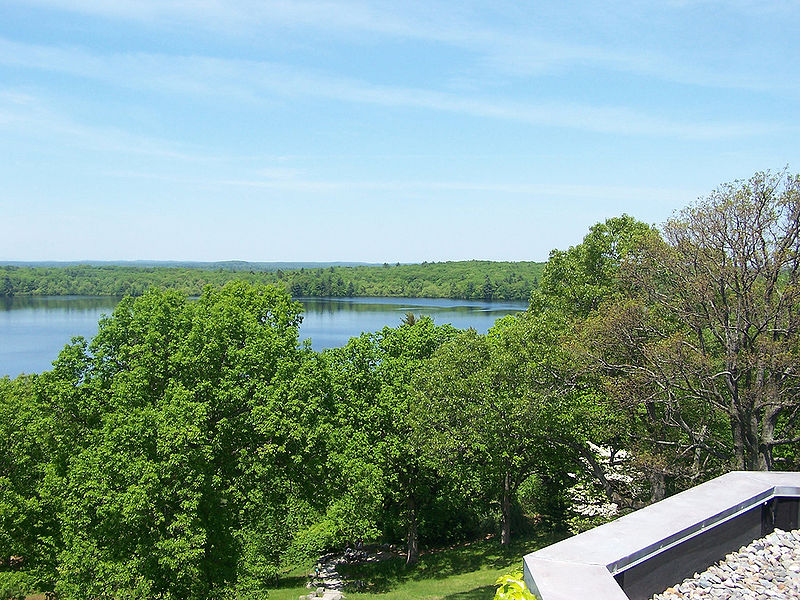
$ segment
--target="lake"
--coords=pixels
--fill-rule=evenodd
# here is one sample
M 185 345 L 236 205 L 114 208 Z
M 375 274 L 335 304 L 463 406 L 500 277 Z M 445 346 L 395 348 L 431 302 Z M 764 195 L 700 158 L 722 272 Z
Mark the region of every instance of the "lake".
M 305 307 L 303 322 L 300 328 L 300 340 L 310 338 L 315 350 L 342 346 L 352 337 L 364 331 L 377 331 L 386 326 L 397 326 L 408 312 L 430 316 L 436 324 L 449 323 L 456 327 L 464 329 L 471 327 L 483 334 L 502 316 L 525 310 L 528 304 L 522 302 L 493 302 L 441 299 L 405 298 L 297 298 Z M 49 370 L 59 351 L 76 335 L 89 339 L 96 334 L 98 321 L 103 314 L 110 314 L 120 298 L 108 297 L 59 296 L 55 297 L 26 297 L 0 298 L 0 376 Z

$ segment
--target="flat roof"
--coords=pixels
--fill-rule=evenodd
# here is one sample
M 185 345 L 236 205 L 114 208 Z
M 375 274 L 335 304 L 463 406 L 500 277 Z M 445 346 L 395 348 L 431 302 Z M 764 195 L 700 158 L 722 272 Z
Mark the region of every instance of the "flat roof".
M 726 474 L 620 518 L 532 553 L 524 557 L 525 584 L 543 600 L 564 600 L 587 597 L 597 600 L 627 600 L 627 596 L 616 582 L 613 576 L 715 525 L 725 522 L 750 509 L 775 497 L 800 497 L 800 472 L 748 472 L 739 471 Z

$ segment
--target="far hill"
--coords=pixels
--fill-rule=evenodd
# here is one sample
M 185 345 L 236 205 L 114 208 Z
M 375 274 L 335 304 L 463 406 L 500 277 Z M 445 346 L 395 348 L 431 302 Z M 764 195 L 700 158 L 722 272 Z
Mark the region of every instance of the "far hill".
M 222 263 L 209 263 L 210 268 L 194 262 L 191 266 L 167 265 L 163 263 L 109 264 L 51 264 L 47 266 L 7 264 L 0 266 L 0 296 L 91 295 L 109 296 L 140 295 L 152 286 L 177 290 L 192 295 L 198 295 L 206 285 L 221 285 L 230 280 L 239 279 L 255 283 L 281 284 L 295 297 L 413 297 L 527 301 L 533 288 L 537 286 L 545 263 L 531 262 L 459 261 L 412 264 L 348 265 L 329 263 L 254 263 L 230 261 Z M 278 265 L 290 265 L 296 268 L 283 267 Z
M 333 262 L 253 262 L 237 260 L 207 262 L 199 261 L 155 261 L 147 260 L 115 261 L 81 260 L 83 261 L 0 261 L 0 266 L 45 267 L 96 266 L 117 266 L 147 268 L 156 268 L 163 267 L 213 270 L 220 269 L 234 271 L 268 271 L 325 268 L 332 266 L 379 266 L 380 263 L 354 262 L 337 261 Z

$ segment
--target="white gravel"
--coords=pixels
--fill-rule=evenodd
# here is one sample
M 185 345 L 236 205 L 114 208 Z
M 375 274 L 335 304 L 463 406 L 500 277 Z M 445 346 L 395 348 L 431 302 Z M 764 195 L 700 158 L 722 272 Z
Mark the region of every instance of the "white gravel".
M 743 547 L 739 551 L 727 555 L 725 559 L 659 594 L 654 595 L 651 600 L 725 600 L 729 599 L 744 600 L 800 599 L 800 529 L 786 532 L 776 528 L 774 532 Z

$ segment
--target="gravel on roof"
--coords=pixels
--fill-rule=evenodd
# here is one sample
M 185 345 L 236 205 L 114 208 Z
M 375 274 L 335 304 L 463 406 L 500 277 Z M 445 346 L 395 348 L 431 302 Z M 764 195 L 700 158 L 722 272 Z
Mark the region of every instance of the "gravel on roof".
M 659 594 L 654 595 L 651 600 L 757 600 L 800 599 L 800 530 L 786 531 L 777 529 L 772 533 L 755 541 L 736 552 L 729 554 L 722 560 L 701 573 L 697 573 Z

